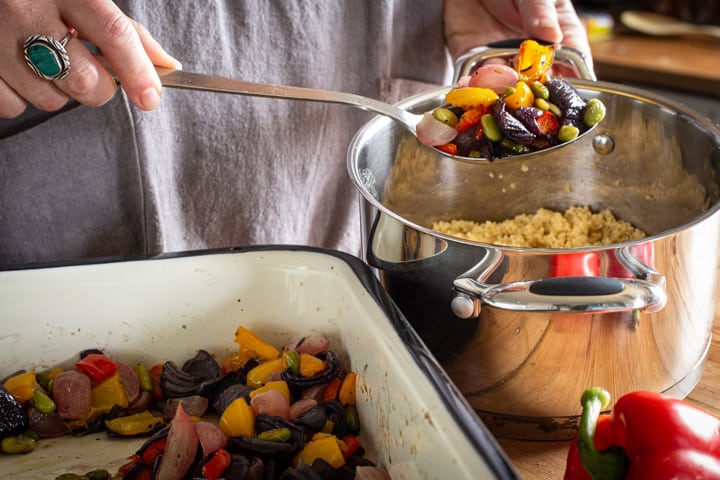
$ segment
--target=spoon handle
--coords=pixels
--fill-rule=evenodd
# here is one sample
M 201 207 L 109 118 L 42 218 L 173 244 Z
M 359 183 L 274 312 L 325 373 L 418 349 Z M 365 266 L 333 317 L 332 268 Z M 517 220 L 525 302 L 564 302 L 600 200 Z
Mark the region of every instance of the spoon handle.
M 413 114 L 390 104 L 356 94 L 326 90 L 308 88 L 257 83 L 178 70 L 156 67 L 163 86 L 172 88 L 274 98 L 341 104 L 355 107 L 393 118 L 413 133 L 422 115 Z

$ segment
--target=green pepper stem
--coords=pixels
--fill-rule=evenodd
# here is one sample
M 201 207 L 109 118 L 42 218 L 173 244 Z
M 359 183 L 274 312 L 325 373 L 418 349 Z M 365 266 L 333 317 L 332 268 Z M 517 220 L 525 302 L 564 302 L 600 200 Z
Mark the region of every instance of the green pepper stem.
M 601 412 L 610 405 L 610 395 L 608 391 L 599 387 L 591 387 L 584 392 L 581 401 L 583 411 L 578 432 L 578 449 L 583 466 L 594 480 L 610 480 L 623 479 L 627 464 L 626 458 L 621 448 L 612 448 L 599 453 L 595 447 L 594 439 L 597 422 Z

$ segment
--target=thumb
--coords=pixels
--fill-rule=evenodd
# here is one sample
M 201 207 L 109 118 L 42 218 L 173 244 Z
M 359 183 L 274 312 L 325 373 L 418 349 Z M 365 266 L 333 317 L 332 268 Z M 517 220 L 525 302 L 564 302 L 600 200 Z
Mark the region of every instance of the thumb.
M 552 0 L 516 0 L 518 9 L 523 22 L 523 29 L 529 37 L 552 43 L 558 43 L 562 41 L 563 36 L 556 8 L 556 2 Z
M 528 36 L 548 42 L 559 43 L 577 50 L 584 55 L 589 67 L 592 69 L 593 65 L 591 52 L 585 28 L 579 18 L 571 0 L 516 0 L 518 9 L 523 20 L 523 27 Z

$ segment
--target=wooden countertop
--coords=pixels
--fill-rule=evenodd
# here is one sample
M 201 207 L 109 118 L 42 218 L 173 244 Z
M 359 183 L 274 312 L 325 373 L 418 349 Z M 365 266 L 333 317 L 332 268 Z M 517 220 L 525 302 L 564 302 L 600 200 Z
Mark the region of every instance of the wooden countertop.
M 523 480 L 541 479 L 545 480 L 562 479 L 565 469 L 566 458 L 569 442 L 545 442 L 513 441 L 498 439 L 499 444 L 507 454 Z M 718 289 L 712 340 L 703 374 L 700 381 L 686 399 L 715 415 L 720 416 L 720 289 Z
M 720 54 L 720 41 L 708 38 L 681 38 L 652 37 L 639 34 L 619 34 L 606 39 L 591 41 L 591 46 L 596 72 L 599 79 L 618 83 L 635 83 L 675 89 L 720 98 L 720 69 L 717 65 L 717 59 Z

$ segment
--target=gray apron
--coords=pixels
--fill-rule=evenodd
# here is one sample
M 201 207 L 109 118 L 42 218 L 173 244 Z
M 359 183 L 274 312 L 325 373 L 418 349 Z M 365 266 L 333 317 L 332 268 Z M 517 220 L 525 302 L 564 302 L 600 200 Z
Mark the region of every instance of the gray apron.
M 153 112 L 143 112 L 130 105 L 121 91 L 100 109 L 71 104 L 60 112 L 46 113 L 31 108 L 19 119 L 0 120 L 0 265 L 76 260 L 94 257 L 150 255 L 165 252 L 262 244 L 304 244 L 360 253 L 359 199 L 346 174 L 345 157 L 350 138 L 372 114 L 345 106 L 164 89 L 162 105 Z M 392 101 L 449 81 L 450 67 L 442 36 L 441 1 L 400 0 L 329 2 L 323 0 L 298 2 L 238 1 L 199 2 L 129 1 L 117 2 L 129 15 L 145 25 L 186 70 L 255 81 L 340 90 Z

